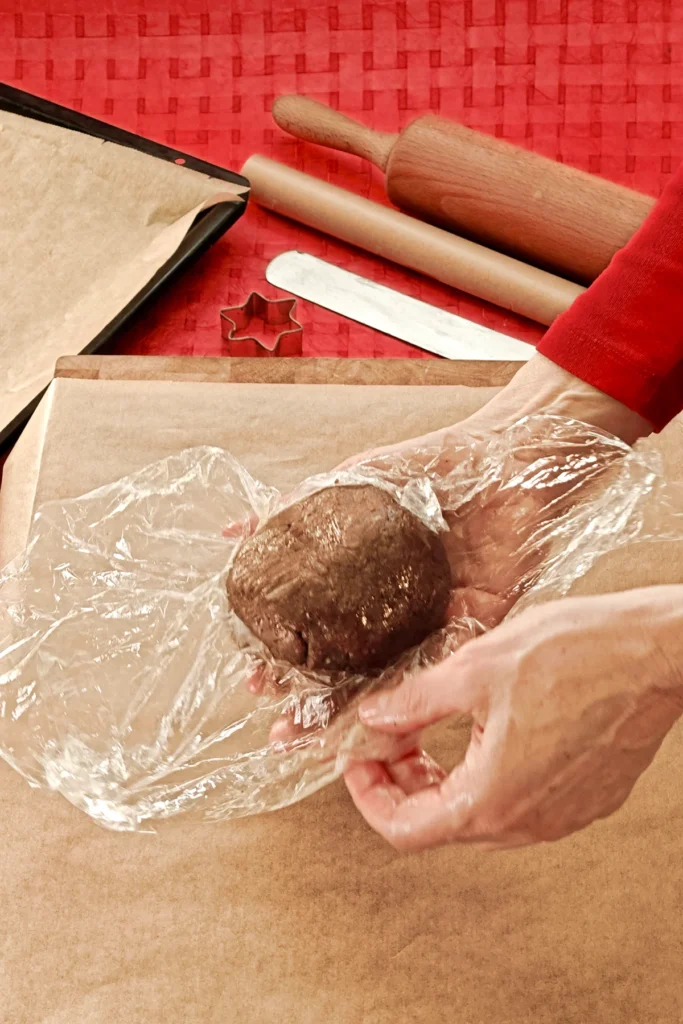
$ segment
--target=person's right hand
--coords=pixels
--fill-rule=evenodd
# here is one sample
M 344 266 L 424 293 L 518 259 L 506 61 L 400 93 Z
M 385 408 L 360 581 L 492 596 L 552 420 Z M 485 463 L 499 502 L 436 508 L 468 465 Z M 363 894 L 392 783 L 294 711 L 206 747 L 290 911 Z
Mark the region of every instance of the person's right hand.
M 656 753 L 664 737 L 683 712 L 683 586 L 667 586 L 594 597 L 569 598 L 526 610 L 480 638 L 472 640 L 444 662 L 408 679 L 393 690 L 367 698 L 360 706 L 360 718 L 372 732 L 398 740 L 396 754 L 385 761 L 369 760 L 350 764 L 345 775 L 353 800 L 370 825 L 400 851 L 413 851 L 450 842 L 475 843 L 495 849 L 559 839 L 619 809 Z M 473 717 L 471 740 L 464 760 L 448 774 L 419 748 L 417 732 L 453 714 Z

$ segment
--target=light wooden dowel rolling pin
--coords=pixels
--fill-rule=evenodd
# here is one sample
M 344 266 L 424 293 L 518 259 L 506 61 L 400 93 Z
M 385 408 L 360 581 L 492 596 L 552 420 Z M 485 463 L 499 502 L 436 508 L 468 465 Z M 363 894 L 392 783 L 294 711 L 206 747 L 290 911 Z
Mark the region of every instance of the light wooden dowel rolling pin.
M 584 290 L 581 286 L 456 236 L 451 233 L 259 155 L 247 159 L 241 172 L 250 179 L 252 198 L 262 206 L 351 244 L 426 275 L 455 288 L 548 326 Z
M 281 96 L 275 102 L 272 115 L 279 126 L 296 137 L 364 157 L 386 172 L 387 195 L 400 209 L 476 241 L 587 284 L 601 274 L 616 251 L 623 247 L 651 210 L 655 199 L 429 113 L 414 120 L 399 135 L 377 132 L 316 101 L 300 96 Z

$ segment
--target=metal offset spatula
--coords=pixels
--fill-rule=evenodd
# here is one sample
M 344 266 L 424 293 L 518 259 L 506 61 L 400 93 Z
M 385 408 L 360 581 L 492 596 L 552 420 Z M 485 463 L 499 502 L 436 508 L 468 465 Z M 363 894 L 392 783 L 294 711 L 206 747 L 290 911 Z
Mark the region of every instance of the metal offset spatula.
M 530 345 L 344 270 L 311 255 L 295 251 L 287 251 L 274 258 L 267 267 L 266 278 L 270 284 L 327 309 L 437 355 L 454 360 L 527 361 L 536 350 Z

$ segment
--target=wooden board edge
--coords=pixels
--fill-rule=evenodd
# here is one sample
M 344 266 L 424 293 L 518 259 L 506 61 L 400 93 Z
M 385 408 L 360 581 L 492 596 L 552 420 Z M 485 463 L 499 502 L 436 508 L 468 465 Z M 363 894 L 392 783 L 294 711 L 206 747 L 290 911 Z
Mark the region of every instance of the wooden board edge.
M 522 364 L 517 362 L 477 360 L 403 359 L 284 358 L 110 356 L 71 356 L 58 359 L 54 377 L 94 380 L 131 380 L 221 383 L 325 384 L 369 385 L 457 385 L 475 387 L 501 387 L 509 382 Z

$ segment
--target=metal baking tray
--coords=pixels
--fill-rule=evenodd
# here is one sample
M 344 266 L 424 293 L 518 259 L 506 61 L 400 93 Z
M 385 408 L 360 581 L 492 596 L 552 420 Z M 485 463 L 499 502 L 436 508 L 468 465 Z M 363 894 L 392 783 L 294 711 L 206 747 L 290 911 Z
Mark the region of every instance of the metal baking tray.
M 96 137 L 109 142 L 135 149 L 151 157 L 175 163 L 208 176 L 249 188 L 249 181 L 243 176 L 164 145 L 139 136 L 0 82 L 0 109 Z M 114 339 L 118 333 L 127 327 L 140 310 L 157 297 L 170 283 L 218 240 L 243 215 L 249 194 L 245 191 L 241 201 L 224 201 L 200 213 L 178 249 L 137 294 L 82 350 L 83 355 L 95 352 Z M 41 394 L 27 406 L 0 434 L 0 449 L 15 439 L 21 428 L 32 413 L 40 400 Z

